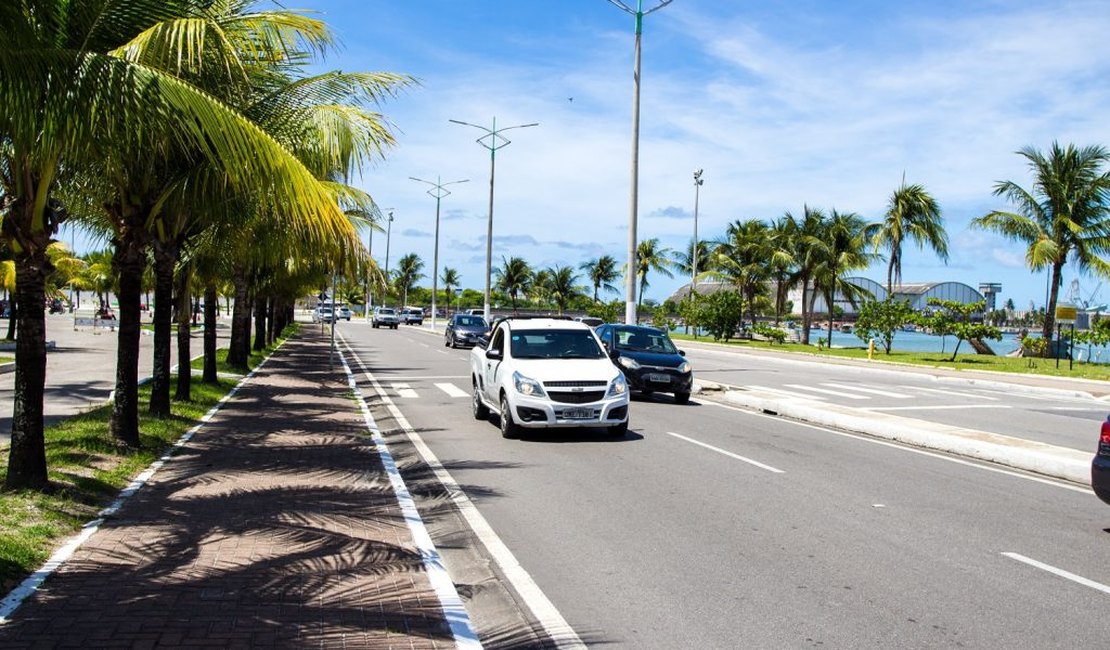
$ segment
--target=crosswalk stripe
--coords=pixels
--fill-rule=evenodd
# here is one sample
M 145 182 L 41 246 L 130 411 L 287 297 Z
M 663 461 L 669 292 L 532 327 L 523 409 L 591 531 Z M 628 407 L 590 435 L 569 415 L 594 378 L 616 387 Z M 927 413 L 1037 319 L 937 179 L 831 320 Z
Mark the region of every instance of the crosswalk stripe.
M 787 391 L 775 388 L 757 385 L 747 385 L 742 388 L 755 391 L 760 391 L 769 393 L 784 397 L 797 398 L 820 401 L 825 401 L 826 398 L 818 396 L 799 393 Z
M 866 393 L 895 398 L 902 399 L 907 399 L 913 396 L 902 393 L 899 393 L 872 388 L 864 387 L 856 385 L 847 385 L 835 383 L 821 383 L 824 386 L 846 390 Z
M 846 399 L 863 400 L 872 399 L 866 396 L 856 395 L 839 391 L 829 390 L 820 388 L 796 384 L 783 384 L 787 387 L 805 391 L 810 391 L 837 396 Z
M 399 397 L 404 398 L 411 399 L 419 397 L 418 393 L 414 390 L 410 388 L 409 384 L 405 383 L 394 383 L 390 385 L 396 392 Z
M 964 392 L 915 386 L 903 385 L 899 387 L 915 390 L 946 395 L 988 401 L 996 401 L 999 399 L 980 394 Z
M 452 383 L 434 383 L 435 386 L 443 391 L 449 396 L 455 398 L 465 398 L 470 397 L 470 394 L 462 390 Z

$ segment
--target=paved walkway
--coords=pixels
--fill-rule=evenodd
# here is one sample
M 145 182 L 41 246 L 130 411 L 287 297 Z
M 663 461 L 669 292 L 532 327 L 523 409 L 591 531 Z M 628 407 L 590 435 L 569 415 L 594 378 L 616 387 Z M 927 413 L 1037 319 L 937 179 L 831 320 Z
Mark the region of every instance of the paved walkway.
M 285 344 L 196 435 L 111 517 L 0 628 L 0 647 L 243 647 L 446 648 L 457 646 L 424 558 L 409 526 L 340 365 L 330 371 L 326 338 L 307 332 Z

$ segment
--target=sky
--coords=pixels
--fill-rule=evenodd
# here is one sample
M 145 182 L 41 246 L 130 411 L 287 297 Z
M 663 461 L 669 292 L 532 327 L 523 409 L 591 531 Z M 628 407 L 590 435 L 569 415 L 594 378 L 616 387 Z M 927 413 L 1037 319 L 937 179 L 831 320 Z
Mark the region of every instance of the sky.
M 676 0 L 645 18 L 642 45 L 638 236 L 684 251 L 694 235 L 695 170 L 704 169 L 698 209 L 698 238 L 719 239 L 731 221 L 801 213 L 806 205 L 881 219 L 889 196 L 903 181 L 922 184 L 940 203 L 951 245 L 947 263 L 909 243 L 904 252 L 903 281 L 1001 282 L 1000 306 L 1010 298 L 1019 310 L 1045 303 L 1046 275 L 1027 270 L 1023 245 L 968 226 L 971 219 L 1007 205 L 991 191 L 1002 179 L 1032 186 L 1029 168 L 1016 151 L 1028 145 L 1044 151 L 1053 144 L 1110 145 L 1110 1 L 888 0 Z M 490 153 L 476 142 L 482 131 L 448 122 L 460 120 L 490 127 L 540 123 L 504 133 L 512 142 L 496 154 L 492 265 L 516 255 L 538 268 L 579 264 L 606 254 L 625 263 L 630 216 L 634 19 L 606 0 L 300 0 L 289 7 L 315 11 L 333 28 L 340 45 L 321 65 L 351 71 L 386 71 L 413 75 L 419 83 L 377 107 L 396 134 L 398 145 L 354 180 L 395 216 L 388 236 L 391 269 L 404 254 L 417 253 L 425 263 L 425 287 L 432 282 L 436 202 L 414 178 L 460 181 L 441 202 L 438 266 L 457 269 L 465 287 L 483 290 L 490 181 Z M 1083 300 L 1110 301 L 1110 283 L 1079 275 L 1068 265 L 1062 296 L 1078 278 Z M 644 297 L 661 301 L 689 279 L 652 273 Z M 371 254 L 384 267 L 387 236 L 374 233 Z M 859 274 L 885 283 L 886 265 L 882 260 Z M 624 300 L 624 288 L 605 297 Z

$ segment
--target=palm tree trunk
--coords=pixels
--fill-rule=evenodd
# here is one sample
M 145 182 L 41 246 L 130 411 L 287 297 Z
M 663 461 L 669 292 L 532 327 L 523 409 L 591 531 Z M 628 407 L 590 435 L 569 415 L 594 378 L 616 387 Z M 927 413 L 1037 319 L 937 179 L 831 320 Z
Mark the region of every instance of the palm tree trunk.
M 278 315 L 281 310 L 278 306 L 278 300 L 272 299 L 268 301 L 267 316 L 266 344 L 268 345 L 273 343 L 276 339 L 276 335 L 278 324 Z
M 254 311 L 255 327 L 255 333 L 253 347 L 253 351 L 261 351 L 266 347 L 267 305 L 269 301 L 265 295 L 257 295 L 255 301 Z M 333 320 L 335 317 L 335 309 L 333 300 Z
M 802 287 L 802 303 L 801 307 L 802 325 L 802 329 L 800 341 L 803 345 L 809 345 L 810 339 L 810 326 L 809 301 L 808 297 L 809 293 L 809 281 L 807 277 L 801 277 Z
M 219 308 L 217 290 L 214 282 L 210 282 L 205 285 L 204 298 L 203 369 L 202 382 L 208 384 L 218 384 L 217 359 L 217 312 Z
M 14 378 L 14 405 L 8 466 L 5 485 L 8 489 L 27 489 L 43 490 L 49 486 L 46 463 L 43 419 L 46 364 L 44 303 L 45 297 L 45 279 L 50 270 L 44 246 L 33 253 L 21 254 L 15 259 L 16 275 L 16 289 L 11 302 L 11 322 L 19 321 Z
M 832 348 L 833 324 L 833 303 L 834 291 L 826 291 L 825 293 L 826 305 L 828 313 L 828 333 L 827 342 L 830 349 Z
M 1045 341 L 1051 342 L 1053 339 L 1055 324 L 1055 310 L 1058 299 L 1058 295 L 1064 261 L 1053 262 L 1051 286 L 1048 303 L 1046 306 L 1044 326 L 1042 332 L 1042 336 Z M 1047 346 L 1045 354 L 1047 358 L 1052 352 L 1051 346 Z
M 246 274 L 237 272 L 233 280 L 235 292 L 235 301 L 232 317 L 232 329 L 227 358 L 227 364 L 239 371 L 245 372 L 249 370 L 251 309 L 248 278 Z
M 174 269 L 178 258 L 176 242 L 152 241 L 154 262 L 155 290 L 153 322 L 154 326 L 154 351 L 150 400 L 147 413 L 156 417 L 170 417 L 171 354 Z
M 174 398 L 177 401 L 186 402 L 191 400 L 191 336 L 192 302 L 189 289 L 190 285 L 191 265 L 187 265 L 177 274 L 175 294 L 177 298 L 177 346 L 178 368 L 176 386 Z
M 119 299 L 117 358 L 115 393 L 110 428 L 112 435 L 122 444 L 135 448 L 140 446 L 138 414 L 138 368 L 141 327 L 142 277 L 146 261 L 145 246 L 133 237 L 124 236 L 118 244 L 112 260 L 119 279 Z

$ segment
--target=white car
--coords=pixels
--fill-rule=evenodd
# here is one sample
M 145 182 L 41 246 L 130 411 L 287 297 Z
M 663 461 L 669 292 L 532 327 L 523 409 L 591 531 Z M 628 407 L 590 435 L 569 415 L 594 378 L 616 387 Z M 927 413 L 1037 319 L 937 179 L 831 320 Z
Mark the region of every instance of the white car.
M 337 308 L 336 315 L 336 319 L 344 319 L 350 321 L 352 317 L 352 313 L 350 309 L 347 305 L 341 305 Z
M 387 307 L 375 307 L 372 318 L 372 328 L 388 327 L 393 329 L 397 329 L 400 322 L 400 318 L 395 309 Z
M 315 309 L 312 314 L 312 321 L 315 323 L 331 323 L 334 319 L 334 313 L 331 307 L 322 306 Z
M 515 439 L 526 428 L 573 428 L 604 427 L 613 436 L 625 436 L 628 427 L 629 391 L 625 378 L 612 362 L 590 327 L 583 323 L 564 319 L 511 317 L 495 322 L 487 345 L 475 347 L 470 356 L 473 390 L 472 409 L 475 419 L 486 419 L 491 412 L 499 414 L 502 436 Z

